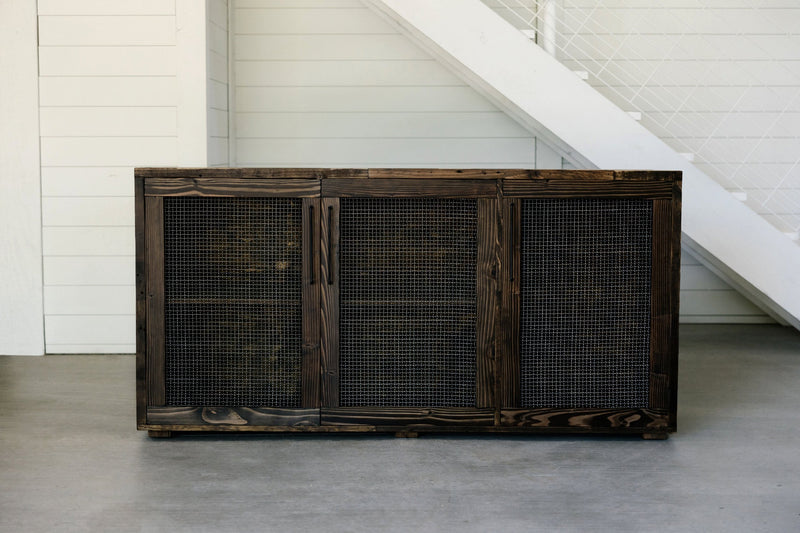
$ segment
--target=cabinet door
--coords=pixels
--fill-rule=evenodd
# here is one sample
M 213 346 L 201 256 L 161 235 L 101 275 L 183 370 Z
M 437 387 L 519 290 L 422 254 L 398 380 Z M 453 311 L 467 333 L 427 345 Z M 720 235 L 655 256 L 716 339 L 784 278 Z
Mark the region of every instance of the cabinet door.
M 418 184 L 419 189 L 402 191 L 407 182 L 395 187 L 369 179 L 373 191 L 365 193 L 364 187 L 336 190 L 340 197 L 323 199 L 323 225 L 330 238 L 322 243 L 324 278 L 328 289 L 322 303 L 331 335 L 323 336 L 324 379 L 323 384 L 323 407 L 340 407 L 338 412 L 323 413 L 323 423 L 361 421 L 380 425 L 409 424 L 430 420 L 430 409 L 439 410 L 443 423 L 475 423 L 493 423 L 490 407 L 494 310 L 492 268 L 495 257 L 495 198 L 459 197 L 458 182 L 450 181 L 453 197 L 442 199 L 425 187 L 441 185 L 437 179 Z M 494 196 L 495 186 L 493 180 L 485 189 Z M 348 416 L 360 411 L 362 418 Z
M 315 254 L 317 248 L 319 199 L 298 197 L 288 190 L 282 195 L 218 196 L 205 194 L 181 195 L 155 195 L 146 197 L 148 310 L 147 317 L 147 421 L 152 424 L 283 425 L 292 418 L 281 420 L 279 409 L 315 424 L 315 415 L 299 408 L 318 407 L 318 329 L 316 315 L 318 300 Z M 315 310 L 304 317 L 304 308 Z
M 678 264 L 677 247 L 673 239 L 678 215 L 673 216 L 672 182 L 630 184 L 622 193 L 616 183 L 592 183 L 595 194 L 587 195 L 587 186 L 573 197 L 563 191 L 548 196 L 546 189 L 539 197 L 524 194 L 514 197 L 515 187 L 508 187 L 503 209 L 504 255 L 509 265 L 505 282 L 504 312 L 510 327 L 506 337 L 502 392 L 503 422 L 508 425 L 545 424 L 583 425 L 587 427 L 648 426 L 667 429 L 673 392 L 666 383 L 675 381 L 669 372 L 678 354 L 671 331 L 677 311 L 677 280 L 672 274 Z

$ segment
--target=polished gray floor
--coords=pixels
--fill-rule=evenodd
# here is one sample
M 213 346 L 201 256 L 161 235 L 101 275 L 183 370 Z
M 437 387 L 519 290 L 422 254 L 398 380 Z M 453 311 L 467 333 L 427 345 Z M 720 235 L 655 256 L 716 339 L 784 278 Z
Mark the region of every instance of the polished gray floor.
M 561 531 L 800 532 L 800 332 L 776 326 L 683 326 L 681 332 L 679 432 L 666 441 L 644 441 L 636 437 L 438 436 L 404 439 L 382 436 L 197 436 L 158 440 L 134 430 L 133 356 L 53 356 L 42 358 L 0 357 L 0 531 L 457 531 L 462 532 Z

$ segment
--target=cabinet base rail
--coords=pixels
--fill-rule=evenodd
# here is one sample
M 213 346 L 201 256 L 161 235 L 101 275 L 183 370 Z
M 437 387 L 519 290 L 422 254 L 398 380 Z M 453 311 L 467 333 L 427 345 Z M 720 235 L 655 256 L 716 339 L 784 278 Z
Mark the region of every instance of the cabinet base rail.
M 572 409 L 556 408 L 540 409 L 434 408 L 371 408 L 359 407 L 286 409 L 282 408 L 168 406 L 147 408 L 146 423 L 139 425 L 139 429 L 148 430 L 151 437 L 166 436 L 171 432 L 255 432 L 316 433 L 337 432 L 360 433 L 387 432 L 402 436 L 429 433 L 597 433 L 640 434 L 647 439 L 662 439 L 675 430 L 674 425 L 670 424 L 668 410 L 650 409 Z

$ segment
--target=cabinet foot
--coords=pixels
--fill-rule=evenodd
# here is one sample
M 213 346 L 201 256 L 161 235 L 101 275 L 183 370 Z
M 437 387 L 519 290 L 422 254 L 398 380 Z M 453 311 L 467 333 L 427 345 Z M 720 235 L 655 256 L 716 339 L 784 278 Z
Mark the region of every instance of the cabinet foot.
M 171 438 L 172 436 L 172 431 L 164 430 L 148 430 L 148 436 L 151 438 Z
M 669 436 L 668 433 L 664 432 L 665 433 L 644 433 L 642 434 L 642 438 L 646 440 L 667 440 Z
M 419 435 L 419 433 L 414 431 L 399 431 L 395 433 L 395 437 L 398 438 L 417 438 Z

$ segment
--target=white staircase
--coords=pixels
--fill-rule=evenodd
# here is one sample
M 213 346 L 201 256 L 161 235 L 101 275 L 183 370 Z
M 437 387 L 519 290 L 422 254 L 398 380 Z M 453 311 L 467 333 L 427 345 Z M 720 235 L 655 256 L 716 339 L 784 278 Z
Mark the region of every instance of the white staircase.
M 686 155 L 674 150 L 645 128 L 630 114 L 616 106 L 479 0 L 365 0 L 443 62 L 449 65 L 469 84 L 556 149 L 574 164 L 588 168 L 682 170 L 683 174 L 683 241 L 703 263 L 722 275 L 756 303 L 776 317 L 800 329 L 800 247 L 693 165 Z

